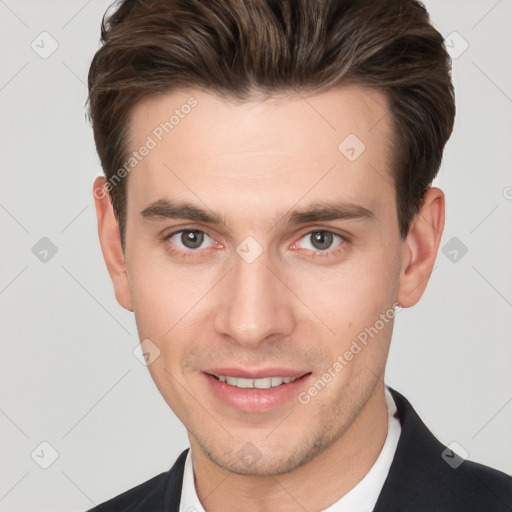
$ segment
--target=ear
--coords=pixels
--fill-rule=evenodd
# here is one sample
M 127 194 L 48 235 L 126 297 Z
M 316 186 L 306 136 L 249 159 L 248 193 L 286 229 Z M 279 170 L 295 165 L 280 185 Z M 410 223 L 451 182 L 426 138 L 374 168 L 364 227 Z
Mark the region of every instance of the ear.
M 440 189 L 432 187 L 425 193 L 421 209 L 414 218 L 403 246 L 402 265 L 397 301 L 402 307 L 410 307 L 416 304 L 422 296 L 428 283 L 437 255 L 443 231 L 445 218 L 445 199 L 444 194 Z
M 98 223 L 98 232 L 102 251 L 110 277 L 113 283 L 116 299 L 122 307 L 130 311 L 133 311 L 129 282 L 126 270 L 125 259 L 122 247 L 119 226 L 115 216 L 108 188 L 108 184 L 105 177 L 101 176 L 94 181 L 93 192 Z

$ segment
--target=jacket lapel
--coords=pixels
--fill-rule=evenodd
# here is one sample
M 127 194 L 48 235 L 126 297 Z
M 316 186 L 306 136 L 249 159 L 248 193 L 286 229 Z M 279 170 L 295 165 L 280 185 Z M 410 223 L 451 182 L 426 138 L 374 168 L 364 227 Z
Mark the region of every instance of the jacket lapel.
M 429 431 L 405 397 L 393 389 L 389 388 L 397 407 L 397 415 L 401 424 L 401 434 L 389 473 L 379 496 L 374 512 L 398 511 L 402 509 L 413 510 L 420 512 L 427 509 L 423 508 L 421 496 L 425 493 L 435 492 L 432 482 L 438 479 L 444 469 L 440 463 L 445 464 L 440 457 L 444 447 Z
M 181 498 L 183 479 L 185 462 L 189 449 L 188 448 L 182 452 L 172 467 L 169 471 L 169 480 L 166 488 L 163 511 L 168 512 L 180 512 L 179 509 Z

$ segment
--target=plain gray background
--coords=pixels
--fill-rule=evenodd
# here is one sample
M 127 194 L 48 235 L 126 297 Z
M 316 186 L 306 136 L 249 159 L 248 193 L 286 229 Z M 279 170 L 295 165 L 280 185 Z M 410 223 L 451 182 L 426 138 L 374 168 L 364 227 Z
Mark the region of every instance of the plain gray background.
M 82 511 L 168 469 L 188 442 L 184 428 L 162 399 L 147 370 L 132 353 L 139 341 L 133 316 L 117 305 L 99 246 L 91 188 L 94 178 L 101 173 L 90 127 L 85 119 L 86 80 L 89 63 L 98 46 L 100 21 L 107 4 L 106 0 L 0 0 L 1 69 L 0 82 L 1 134 L 1 180 L 0 195 L 1 251 L 0 298 L 2 353 L 0 360 L 0 419 L 1 436 L 0 511 Z M 442 248 L 424 298 L 416 307 L 401 312 L 397 317 L 386 382 L 406 395 L 430 429 L 446 444 L 456 442 L 475 460 L 512 474 L 512 320 L 512 175 L 509 168 L 512 160 L 512 38 L 511 34 L 512 0 L 433 0 L 426 2 L 434 22 L 448 42 L 452 52 L 458 112 L 454 134 L 448 144 L 437 185 L 447 193 L 447 218 Z M 48 249 L 47 237 L 58 251 L 41 261 L 41 250 Z

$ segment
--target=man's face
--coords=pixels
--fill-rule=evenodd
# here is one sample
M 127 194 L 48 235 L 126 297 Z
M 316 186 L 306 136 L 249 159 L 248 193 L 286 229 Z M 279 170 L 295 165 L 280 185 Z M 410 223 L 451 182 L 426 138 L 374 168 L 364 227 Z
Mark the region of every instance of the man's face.
M 189 431 L 191 443 L 199 446 L 215 463 L 231 471 L 249 474 L 273 474 L 293 470 L 337 441 L 367 404 L 382 380 L 392 329 L 392 308 L 396 300 L 404 249 L 400 239 L 390 159 L 391 122 L 384 95 L 354 86 L 305 97 L 297 96 L 238 104 L 201 91 L 181 91 L 138 103 L 132 115 L 130 150 L 135 151 L 152 139 L 156 144 L 131 172 L 127 185 L 126 263 L 132 303 L 141 340 L 149 339 L 161 353 L 148 367 L 161 394 Z M 170 218 L 164 200 L 176 205 L 187 203 L 221 219 L 216 225 L 203 218 Z M 339 218 L 305 218 L 292 213 L 322 207 L 338 206 Z M 181 114 L 167 134 L 160 125 L 178 109 Z M 193 108 L 182 108 L 192 97 L 198 102 Z M 297 377 L 294 382 L 284 383 L 280 377 Z M 350 361 L 344 354 L 352 350 Z

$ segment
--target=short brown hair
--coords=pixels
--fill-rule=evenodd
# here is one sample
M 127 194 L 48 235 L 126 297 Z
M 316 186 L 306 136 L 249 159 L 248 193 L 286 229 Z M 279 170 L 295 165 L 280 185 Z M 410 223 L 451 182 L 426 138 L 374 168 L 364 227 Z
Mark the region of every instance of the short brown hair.
M 268 95 L 283 93 L 324 91 L 349 82 L 373 87 L 385 94 L 390 104 L 394 130 L 393 168 L 400 233 L 403 240 L 407 234 L 411 221 L 421 207 L 423 197 L 439 170 L 445 144 L 452 132 L 455 113 L 454 91 L 451 81 L 451 63 L 440 34 L 431 24 L 425 7 L 417 0 L 125 0 L 110 14 L 103 16 L 101 37 L 103 45 L 94 56 L 89 72 L 89 109 L 97 150 L 107 179 L 111 179 L 126 160 L 130 114 L 136 103 L 149 96 L 182 88 L 199 87 L 243 102 L 256 93 Z M 126 179 L 109 190 L 124 246 L 126 215 Z

